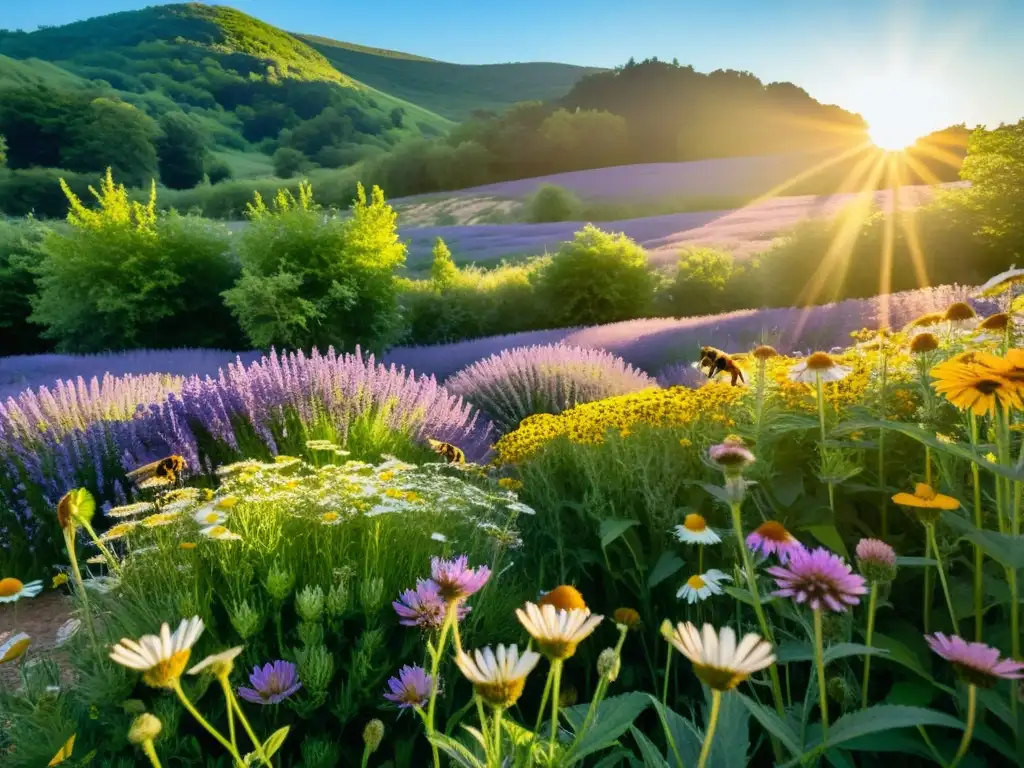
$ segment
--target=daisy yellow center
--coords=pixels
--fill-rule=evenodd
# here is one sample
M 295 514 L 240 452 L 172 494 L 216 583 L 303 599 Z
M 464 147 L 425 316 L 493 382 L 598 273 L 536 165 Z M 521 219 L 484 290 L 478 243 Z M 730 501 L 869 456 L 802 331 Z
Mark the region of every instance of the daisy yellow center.
M 757 529 L 757 533 L 762 537 L 769 540 L 782 543 L 789 541 L 791 537 L 789 533 L 782 524 L 774 521 L 770 521 L 763 524 Z
M 215 505 L 219 509 L 232 509 L 236 505 L 238 501 L 237 497 L 227 497 L 221 500 Z
M 835 366 L 835 363 L 831 356 L 823 352 L 815 352 L 806 359 L 806 366 L 808 370 L 821 371 L 827 370 Z
M 693 669 L 698 678 L 712 689 L 720 691 L 726 691 L 734 689 L 747 678 L 746 674 L 730 669 L 694 664 Z
M 512 706 L 521 696 L 525 683 L 525 678 L 511 680 L 503 680 L 486 683 L 477 683 L 474 688 L 478 694 L 493 707 L 506 709 Z
M 181 542 L 178 547 L 183 550 L 191 550 L 196 548 L 196 544 L 192 542 Z
M 152 687 L 171 687 L 180 677 L 187 665 L 190 657 L 191 649 L 184 649 L 174 654 L 169 658 L 160 662 L 146 671 L 143 676 L 144 681 Z
M 339 519 L 340 515 L 336 512 L 327 512 L 322 517 L 322 521 L 326 523 L 334 522 Z
M 0 597 L 10 597 L 20 592 L 24 586 L 20 580 L 12 577 L 8 577 L 0 580 Z
M 707 526 L 704 518 L 700 514 L 692 513 L 686 516 L 684 520 L 684 527 L 691 532 L 698 533 L 705 531 Z
M 575 653 L 578 643 L 562 639 L 547 640 L 537 639 L 538 648 L 544 656 L 550 659 L 566 660 L 572 657 Z
M 538 605 L 542 606 L 547 605 L 552 605 L 558 610 L 564 610 L 569 611 L 574 609 L 585 610 L 587 606 L 581 593 L 572 586 L 562 585 L 547 593 L 538 601 Z
M 203 522 L 209 523 L 213 523 L 220 519 L 220 516 L 214 512 L 210 512 L 203 516 Z
M 228 529 L 224 526 L 216 526 L 211 528 L 209 532 L 210 536 L 220 536 L 228 533 Z
M 0 658 L 0 663 L 12 661 L 22 656 L 29 646 L 32 641 L 28 638 L 24 638 L 21 640 L 12 644 L 2 658 Z
M 693 589 L 698 590 L 706 586 L 706 583 L 703 578 L 699 575 L 693 575 L 686 581 L 687 585 Z

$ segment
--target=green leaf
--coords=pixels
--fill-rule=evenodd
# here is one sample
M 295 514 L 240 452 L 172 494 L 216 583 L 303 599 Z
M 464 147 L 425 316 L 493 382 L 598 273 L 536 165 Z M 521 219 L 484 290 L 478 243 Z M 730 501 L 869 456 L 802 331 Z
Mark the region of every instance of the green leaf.
M 922 567 L 937 566 L 939 562 L 932 558 L 897 556 L 896 564 L 900 567 Z
M 977 529 L 969 520 L 950 512 L 944 512 L 941 519 L 965 538 L 976 544 L 988 555 L 1006 568 L 1020 569 L 1024 567 L 1024 536 L 1015 536 L 994 531 Z
M 772 479 L 771 490 L 775 497 L 783 507 L 791 507 L 795 502 L 804 492 L 803 477 L 802 473 L 795 471 L 791 471 Z
M 793 755 L 801 755 L 802 751 L 800 738 L 778 715 L 775 711 L 764 706 L 743 694 L 737 694 L 743 704 L 754 718 L 771 734 L 776 737 L 783 746 Z
M 905 667 L 936 686 L 948 691 L 953 690 L 937 683 L 927 669 L 922 665 L 920 660 L 905 644 L 898 640 L 882 633 L 877 632 L 873 634 L 872 643 L 877 648 L 887 650 L 888 654 L 883 659 L 887 661 L 892 661 Z
M 624 761 L 630 760 L 635 761 L 635 758 L 632 752 L 624 748 L 619 748 L 602 758 L 599 762 L 594 765 L 594 768 L 621 768 Z
M 711 484 L 703 484 L 702 482 L 701 486 L 706 492 L 728 506 L 732 504 L 730 497 L 722 487 Z
M 895 729 L 922 726 L 940 726 L 963 730 L 964 726 L 963 722 L 945 713 L 925 708 L 883 704 L 856 711 L 841 717 L 830 726 L 827 741 L 813 746 L 803 754 L 812 755 L 854 739 Z
M 844 542 L 835 526 L 830 524 L 823 524 L 819 525 L 804 526 L 801 530 L 807 531 L 823 545 L 848 560 L 850 557 Z
M 644 768 L 668 768 L 668 764 L 664 760 L 655 746 L 643 733 L 634 726 L 630 726 L 630 732 L 640 748 L 640 753 L 643 759 L 643 764 Z
M 685 719 L 673 710 L 662 705 L 659 699 L 650 695 L 650 699 L 657 712 L 661 721 L 668 746 L 666 759 L 673 768 L 682 768 L 696 765 L 702 744 L 702 736 L 698 734 L 690 721 Z
M 606 699 L 600 704 L 589 728 L 582 736 L 563 764 L 569 766 L 592 754 L 611 746 L 625 733 L 640 714 L 646 709 L 650 702 L 649 695 L 637 692 L 630 693 Z M 585 718 L 586 704 L 566 710 L 567 716 L 571 710 L 580 723 Z
M 932 756 L 930 751 L 916 732 L 892 731 L 891 732 L 877 733 L 868 736 L 851 739 L 844 744 L 844 748 L 851 751 L 888 752 L 894 752 L 914 755 L 931 760 Z
M 676 555 L 667 551 L 662 553 L 649 575 L 647 585 L 650 590 L 679 571 L 684 565 L 684 561 Z
M 776 661 L 780 664 L 808 661 L 814 661 L 814 650 L 810 644 L 792 641 L 785 641 L 776 648 Z
M 450 737 L 436 733 L 428 739 L 451 758 L 454 764 L 460 766 L 460 768 L 485 768 L 484 764 L 477 758 L 473 754 L 468 748 Z
M 640 525 L 639 521 L 630 519 L 609 518 L 601 521 L 599 532 L 602 547 L 606 548 L 617 539 L 632 527 Z
M 856 768 L 856 766 L 844 751 L 836 749 L 830 749 L 825 752 L 826 761 L 836 768 Z
M 750 713 L 733 695 L 723 695 L 717 726 L 710 754 L 709 765 L 713 768 L 731 768 L 735 766 L 744 766 L 750 763 L 747 753 L 750 745 Z M 712 704 L 712 695 L 710 690 L 704 685 L 705 704 L 704 713 L 705 733 Z
M 290 730 L 290 726 L 285 726 L 274 732 L 266 741 L 263 745 L 264 752 L 268 758 L 272 757 L 280 748 L 283 744 Z
M 929 686 L 923 686 L 912 680 L 902 680 L 894 683 L 885 698 L 885 703 L 894 705 L 917 706 L 927 707 L 935 697 L 935 689 Z
M 742 587 L 727 586 L 723 585 L 724 591 L 731 596 L 740 601 L 748 605 L 753 606 L 754 602 L 751 592 L 747 589 Z M 770 595 L 761 595 L 761 605 L 767 605 L 779 599 Z
M 828 664 L 839 659 L 855 656 L 883 656 L 888 655 L 889 651 L 883 648 L 873 647 L 855 643 L 838 643 L 828 647 L 824 650 L 823 657 L 825 664 Z

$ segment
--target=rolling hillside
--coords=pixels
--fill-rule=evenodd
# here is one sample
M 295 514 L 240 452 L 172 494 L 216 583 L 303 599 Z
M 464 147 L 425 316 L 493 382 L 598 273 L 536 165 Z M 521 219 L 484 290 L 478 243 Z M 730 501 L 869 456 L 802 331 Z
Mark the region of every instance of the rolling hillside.
M 297 36 L 319 52 L 337 68 L 359 81 L 417 104 L 452 120 L 464 120 L 477 110 L 500 111 L 517 102 L 559 99 L 567 94 L 583 76 L 603 71 L 595 68 L 556 63 L 534 62 L 479 65 L 465 65 L 436 61 L 399 52 L 369 48 L 317 36 L 298 34 Z

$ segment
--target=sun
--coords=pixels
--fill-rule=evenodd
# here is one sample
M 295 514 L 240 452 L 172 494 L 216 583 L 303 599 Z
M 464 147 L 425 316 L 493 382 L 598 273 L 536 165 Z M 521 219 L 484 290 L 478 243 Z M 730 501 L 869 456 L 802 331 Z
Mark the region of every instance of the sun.
M 952 123 L 946 117 L 948 97 L 929 74 L 893 68 L 870 77 L 860 78 L 854 100 L 857 110 L 867 122 L 869 139 L 877 146 L 886 151 L 901 151 L 913 145 L 917 140 Z
M 914 127 L 901 120 L 897 115 L 890 118 L 876 118 L 869 122 L 868 129 L 869 138 L 878 148 L 890 152 L 897 152 L 902 151 L 913 145 L 922 135 L 919 129 Z

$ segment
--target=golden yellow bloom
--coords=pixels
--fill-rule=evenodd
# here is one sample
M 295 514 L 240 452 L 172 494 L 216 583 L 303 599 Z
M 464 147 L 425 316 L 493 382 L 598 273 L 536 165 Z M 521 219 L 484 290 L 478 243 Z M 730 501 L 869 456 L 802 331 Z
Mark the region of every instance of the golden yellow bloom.
M 537 604 L 541 606 L 551 605 L 557 609 L 569 611 L 575 609 L 582 610 L 586 610 L 587 606 L 581 593 L 573 587 L 568 585 L 561 585 L 545 594 L 538 600 Z
M 498 485 L 505 490 L 516 491 L 523 489 L 523 482 L 515 478 L 505 477 L 498 480 Z
M 61 586 L 68 583 L 69 579 L 67 574 L 63 572 L 60 572 L 53 576 L 52 581 L 51 588 L 56 589 Z
M 918 483 L 913 494 L 903 492 L 895 494 L 892 498 L 893 502 L 901 506 L 910 507 L 919 521 L 925 524 L 933 524 L 937 521 L 944 510 L 954 510 L 960 507 L 960 503 L 955 498 L 938 493 L 928 485 L 923 483 Z
M 0 643 L 0 664 L 13 661 L 21 657 L 27 650 L 31 644 L 31 640 L 30 636 L 23 632 L 19 632 Z
M 184 550 L 192 550 L 196 548 L 196 543 L 184 541 L 179 543 L 179 549 Z
M 216 509 L 229 510 L 235 507 L 239 501 L 238 497 L 232 496 L 228 496 L 217 501 L 214 505 Z
M 995 415 L 997 405 L 1004 409 L 1024 407 L 1020 397 L 1020 391 L 1024 381 L 1015 382 L 990 365 L 997 365 L 1007 373 L 1012 367 L 999 358 L 976 352 L 968 362 L 963 357 L 944 362 L 932 368 L 933 388 L 948 399 L 956 407 L 962 410 L 969 410 L 977 416 Z

